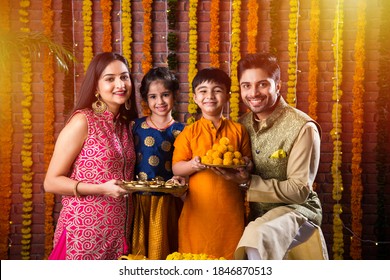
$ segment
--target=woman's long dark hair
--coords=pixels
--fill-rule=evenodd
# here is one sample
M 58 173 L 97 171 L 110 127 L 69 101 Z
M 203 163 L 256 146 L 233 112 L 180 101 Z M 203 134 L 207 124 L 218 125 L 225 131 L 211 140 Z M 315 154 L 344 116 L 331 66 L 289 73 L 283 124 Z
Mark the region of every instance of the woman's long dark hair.
M 95 95 L 99 80 L 101 75 L 107 66 L 112 62 L 117 60 L 123 62 L 126 66 L 129 72 L 130 80 L 132 85 L 130 98 L 131 106 L 131 110 L 126 110 L 125 105 L 121 105 L 119 112 L 122 117 L 122 120 L 128 123 L 132 120 L 138 117 L 137 114 L 136 105 L 135 86 L 132 78 L 130 74 L 129 65 L 127 60 L 122 55 L 112 52 L 104 52 L 95 56 L 88 67 L 86 72 L 85 77 L 81 85 L 80 90 L 78 101 L 75 106 L 71 115 L 76 111 L 81 109 L 88 108 L 92 108 L 92 103 L 97 100 Z

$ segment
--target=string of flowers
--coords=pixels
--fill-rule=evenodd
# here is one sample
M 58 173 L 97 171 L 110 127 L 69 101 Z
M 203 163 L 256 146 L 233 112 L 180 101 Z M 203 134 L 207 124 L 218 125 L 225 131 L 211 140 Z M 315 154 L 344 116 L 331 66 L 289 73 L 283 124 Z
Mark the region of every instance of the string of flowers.
M 100 6 L 102 11 L 103 23 L 103 39 L 102 48 L 103 52 L 111 52 L 112 50 L 112 33 L 111 18 L 111 14 L 112 6 L 113 4 L 111 0 L 100 0 Z
M 168 32 L 167 42 L 168 48 L 168 53 L 167 58 L 168 68 L 173 71 L 175 71 L 177 67 L 178 63 L 176 52 L 178 39 L 176 34 L 174 30 L 176 29 L 176 12 L 178 0 L 168 0 L 167 3 L 168 8 L 167 10 Z
M 219 31 L 220 27 L 219 22 L 219 18 L 220 0 L 212 0 L 210 6 L 210 19 L 211 23 L 210 38 L 210 66 L 213 67 L 219 68 L 220 67 L 219 56 L 219 47 L 220 41 L 219 43 L 220 36 Z
M 152 67 L 152 56 L 151 52 L 152 48 L 151 49 L 152 37 L 152 6 L 153 0 L 142 0 L 142 4 L 144 12 L 143 17 L 143 29 L 144 35 L 143 39 L 144 39 L 142 47 L 143 54 L 142 65 L 143 74 L 145 75 Z M 144 116 L 150 115 L 150 111 L 146 103 L 147 102 L 141 101 L 142 111 Z
M 2 186 L 2 190 L 0 193 L 0 212 L 2 213 L 0 216 L 0 259 L 4 260 L 8 259 L 9 239 L 11 220 L 10 222 L 12 184 L 11 167 L 12 160 L 11 160 L 13 145 L 13 134 L 14 130 L 12 124 L 12 96 L 11 71 L 3 71 L 0 76 L 0 101 L 0 132 L 0 144 L 1 148 L 0 159 L 0 179 Z M 6 32 L 10 31 L 10 18 L 9 20 L 10 10 L 9 1 L 4 1 L 0 10 L 0 29 Z M 10 69 L 10 61 L 4 61 L 4 69 Z
M 320 20 L 319 22 L 320 15 L 319 0 L 311 0 L 310 19 L 310 38 L 311 44 L 308 52 L 309 68 L 308 78 L 309 90 L 308 103 L 309 101 L 308 113 L 314 120 L 318 120 L 317 111 L 317 107 L 318 103 L 317 99 L 318 89 L 317 85 L 318 75 L 318 46 L 319 30 Z
M 92 0 L 83 0 L 82 16 L 83 18 L 83 35 L 84 39 L 83 58 L 84 71 L 86 71 L 93 57 L 93 48 L 92 33 L 93 29 L 92 24 Z
M 387 237 L 386 233 L 387 221 L 386 223 L 385 200 L 385 187 L 387 186 L 386 171 L 387 170 L 386 166 L 388 155 L 388 146 L 389 132 L 388 132 L 390 95 L 389 91 L 390 83 L 390 76 L 387 74 L 390 73 L 390 54 L 388 48 L 390 44 L 390 29 L 387 27 L 390 26 L 390 19 L 389 15 L 390 11 L 390 2 L 386 0 L 382 0 L 380 3 L 381 11 L 380 21 L 381 23 L 379 33 L 379 51 L 380 57 L 378 75 L 378 97 L 376 101 L 376 109 L 378 117 L 377 124 L 376 167 L 377 171 L 377 219 L 375 225 L 375 230 L 378 242 L 378 248 L 377 259 L 385 259 L 388 255 L 388 248 L 380 243 L 385 241 Z
M 334 69 L 333 88 L 332 100 L 334 101 L 332 112 L 332 119 L 333 127 L 330 133 L 331 137 L 333 140 L 333 159 L 331 169 L 333 184 L 332 197 L 336 202 L 333 207 L 333 258 L 336 260 L 343 259 L 344 248 L 343 235 L 343 224 L 340 216 L 342 212 L 342 205 L 339 203 L 342 197 L 343 187 L 341 172 L 340 170 L 342 158 L 342 154 L 341 147 L 342 149 L 341 134 L 342 130 L 341 119 L 342 106 L 340 102 L 343 93 L 340 87 L 342 80 L 342 71 L 343 63 L 342 65 L 343 42 L 342 38 L 344 14 L 343 10 L 344 8 L 344 0 L 338 0 L 335 13 L 334 26 L 334 35 L 332 40 L 333 44 L 333 52 L 335 63 Z
M 188 79 L 189 85 L 191 84 L 193 79 L 197 73 L 197 58 L 198 54 L 197 47 L 198 36 L 197 31 L 197 14 L 198 0 L 189 0 L 189 62 Z M 193 98 L 193 91 L 190 85 L 188 89 L 189 91 L 189 97 L 188 112 L 190 116 L 187 120 L 187 124 L 191 124 L 195 122 L 195 115 L 197 112 L 197 106 Z
M 226 260 L 225 258 L 221 257 L 220 258 L 210 255 L 205 254 L 201 254 L 183 253 L 176 252 L 169 254 L 166 259 L 167 260 Z
M 42 79 L 44 83 L 44 158 L 45 170 L 47 170 L 54 148 L 54 122 L 55 114 L 54 110 L 55 106 L 54 101 L 54 61 L 53 56 L 47 47 L 44 51 L 44 69 L 42 75 Z M 47 258 L 52 250 L 52 242 L 54 234 L 53 216 L 54 202 L 54 194 L 45 192 L 44 196 L 45 202 L 45 258 Z M 42 6 L 42 12 L 43 16 L 42 21 L 44 28 L 44 33 L 47 37 L 52 38 L 53 20 L 52 0 L 44 0 Z
M 366 20 L 365 16 L 366 4 L 366 0 L 359 0 L 358 7 L 357 34 L 355 44 L 355 51 L 354 55 L 356 63 L 354 75 L 353 79 L 354 81 L 352 90 L 353 94 L 352 110 L 354 119 L 353 124 L 352 153 L 352 162 L 351 166 L 352 174 L 351 199 L 352 231 L 354 234 L 351 241 L 350 252 L 352 259 L 361 259 L 361 242 L 362 226 L 361 222 L 362 216 L 362 209 L 361 204 L 363 189 L 361 178 L 362 168 L 361 169 L 362 151 L 363 123 L 363 115 L 364 111 L 363 102 L 363 96 L 365 91 L 364 86 L 365 71 L 364 67 L 365 57 L 365 34 Z
M 281 40 L 280 39 L 281 35 L 280 28 L 280 23 L 278 13 L 280 10 L 281 1 L 279 0 L 271 0 L 270 5 L 270 15 L 271 33 L 269 45 L 270 54 L 271 53 L 276 56 L 277 56 L 278 52 L 278 45 Z
M 231 69 L 235 69 L 230 73 L 232 83 L 231 84 L 230 110 L 230 116 L 233 121 L 237 121 L 239 113 L 239 86 L 237 74 L 237 71 L 236 71 L 238 63 L 241 57 L 240 52 L 240 42 L 241 42 L 240 38 L 241 32 L 240 27 L 241 19 L 240 15 L 241 11 L 241 0 L 233 0 L 232 5 L 233 10 L 232 19 L 231 49 L 232 53 Z
M 21 259 L 30 259 L 31 240 L 32 236 L 31 232 L 32 216 L 33 205 L 32 200 L 32 185 L 33 175 L 32 168 L 33 164 L 32 153 L 32 116 L 30 111 L 33 97 L 31 85 L 32 79 L 32 68 L 31 61 L 28 50 L 28 46 L 25 46 L 21 53 L 22 77 L 22 81 L 21 85 L 24 98 L 21 103 L 22 107 L 23 142 L 21 152 L 22 167 L 23 169 L 22 181 L 20 189 L 23 199 L 22 230 L 21 228 L 22 237 L 21 242 L 22 246 L 21 251 Z M 26 0 L 21 0 L 19 10 L 19 20 L 21 24 L 21 32 L 30 32 L 28 25 L 29 21 L 28 17 L 29 13 L 27 9 L 30 5 L 30 1 Z
M 259 22 L 258 15 L 258 1 L 256 0 L 249 0 L 247 4 L 248 11 L 247 32 L 248 41 L 247 52 L 250 53 L 256 53 L 257 49 L 256 45 L 258 30 L 258 20 Z
M 131 27 L 132 25 L 131 4 L 130 0 L 122 0 L 122 11 L 121 15 L 122 27 L 123 38 L 122 45 L 123 55 L 128 61 L 130 69 L 132 65 L 132 56 L 131 47 L 133 39 L 132 38 L 132 31 Z
M 297 66 L 298 44 L 298 27 L 299 5 L 299 0 L 290 0 L 289 26 L 288 33 L 288 52 L 289 56 L 288 71 L 288 86 L 286 100 L 288 104 L 294 107 L 296 106 L 296 95 L 297 73 Z

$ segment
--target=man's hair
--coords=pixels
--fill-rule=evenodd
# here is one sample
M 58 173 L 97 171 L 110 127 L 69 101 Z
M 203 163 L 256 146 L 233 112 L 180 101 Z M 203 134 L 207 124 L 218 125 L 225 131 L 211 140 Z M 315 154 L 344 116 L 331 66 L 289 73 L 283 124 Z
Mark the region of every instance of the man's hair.
M 263 70 L 267 73 L 269 77 L 275 80 L 275 82 L 280 82 L 280 67 L 276 57 L 268 53 L 256 53 L 254 54 L 247 54 L 246 56 L 239 60 L 237 68 L 237 74 L 238 80 L 240 80 L 244 71 L 250 69 L 257 69 L 259 68 Z
M 231 80 L 229 76 L 223 70 L 216 68 L 209 67 L 211 68 L 206 68 L 199 71 L 198 72 L 194 78 L 192 82 L 192 86 L 193 92 L 195 92 L 196 87 L 205 82 L 214 82 L 218 84 L 224 85 L 226 87 L 227 93 L 230 91 L 231 84 Z

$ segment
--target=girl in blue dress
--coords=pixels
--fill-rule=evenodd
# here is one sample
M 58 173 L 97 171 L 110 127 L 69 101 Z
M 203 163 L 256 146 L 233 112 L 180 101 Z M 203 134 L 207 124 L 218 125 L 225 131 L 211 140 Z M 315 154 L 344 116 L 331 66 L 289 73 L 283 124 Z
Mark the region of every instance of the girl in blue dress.
M 175 97 L 179 90 L 179 81 L 167 67 L 157 67 L 150 70 L 141 81 L 140 92 L 143 101 L 147 104 L 150 111 L 150 115 L 135 120 L 132 128 L 134 137 L 136 156 L 135 174 L 139 180 L 160 180 L 167 181 L 173 177 L 172 168 L 173 143 L 178 134 L 183 130 L 184 125 L 174 120 L 172 113 Z M 131 251 L 132 255 L 144 256 L 149 259 L 165 259 L 168 254 L 177 251 L 178 243 L 177 224 L 182 205 L 181 199 L 170 194 L 143 192 L 137 192 L 133 194 L 134 204 L 134 217 L 131 244 Z M 183 178 L 177 178 L 182 182 Z

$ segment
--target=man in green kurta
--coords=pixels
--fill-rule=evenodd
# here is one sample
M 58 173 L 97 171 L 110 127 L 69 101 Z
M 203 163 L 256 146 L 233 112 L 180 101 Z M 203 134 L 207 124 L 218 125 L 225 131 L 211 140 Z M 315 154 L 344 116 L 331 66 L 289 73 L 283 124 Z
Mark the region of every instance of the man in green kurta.
M 241 176 L 241 184 L 247 188 L 247 198 L 250 205 L 249 222 L 237 247 L 235 254 L 235 259 L 286 259 L 291 249 L 299 244 L 309 241 L 317 245 L 309 245 L 310 250 L 302 258 L 328 259 L 327 248 L 320 228 L 322 217 L 322 210 L 320 201 L 313 187 L 319 164 L 321 127 L 306 114 L 287 104 L 280 93 L 281 86 L 280 73 L 280 68 L 275 57 L 268 54 L 250 54 L 239 61 L 237 70 L 242 100 L 251 111 L 241 117 L 239 121 L 247 128 L 251 138 L 253 165 L 253 170 L 251 176 L 245 175 L 242 169 L 236 179 Z M 311 238 L 315 232 L 317 238 Z M 226 171 L 221 170 L 227 177 Z

